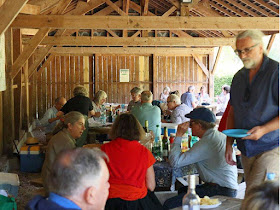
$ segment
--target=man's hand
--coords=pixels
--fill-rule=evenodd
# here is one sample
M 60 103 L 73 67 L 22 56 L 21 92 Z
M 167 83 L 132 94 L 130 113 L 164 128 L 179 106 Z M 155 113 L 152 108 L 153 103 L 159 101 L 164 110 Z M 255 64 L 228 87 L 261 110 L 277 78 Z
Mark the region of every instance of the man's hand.
M 261 126 L 258 126 L 254 127 L 246 133 L 250 134 L 250 135 L 243 138 L 242 139 L 258 140 L 259 139 L 265 134 L 266 134 L 266 133 L 265 129 Z
M 181 137 L 185 134 L 189 127 L 189 122 L 184 122 L 186 123 L 183 123 L 179 125 L 178 124 L 176 135 L 177 137 Z
M 236 164 L 235 160 L 234 162 L 232 157 L 233 151 L 232 145 L 228 144 L 226 146 L 225 156 L 226 162 L 230 165 L 236 165 Z

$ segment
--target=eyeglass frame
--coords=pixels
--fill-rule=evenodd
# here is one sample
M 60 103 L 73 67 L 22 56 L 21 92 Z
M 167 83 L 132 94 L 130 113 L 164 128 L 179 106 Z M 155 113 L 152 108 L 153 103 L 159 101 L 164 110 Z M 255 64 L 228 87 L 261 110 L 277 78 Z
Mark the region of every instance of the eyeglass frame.
M 239 56 L 243 54 L 243 53 L 248 54 L 250 52 L 252 52 L 250 51 L 259 45 L 259 43 L 256 43 L 256 44 L 250 47 L 246 48 L 242 50 L 237 50 L 239 49 L 234 50 L 234 52 L 237 53 L 235 54 Z

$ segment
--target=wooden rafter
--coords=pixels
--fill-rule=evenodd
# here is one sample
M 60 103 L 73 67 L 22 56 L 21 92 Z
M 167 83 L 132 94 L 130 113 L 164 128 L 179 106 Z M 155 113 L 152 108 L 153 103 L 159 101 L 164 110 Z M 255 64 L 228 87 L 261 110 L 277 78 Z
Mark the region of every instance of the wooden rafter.
M 162 17 L 167 17 L 173 13 L 173 12 L 177 10 L 178 9 L 174 6 L 172 6 L 169 10 L 162 15 Z
M 44 29 L 40 29 L 28 44 L 28 46 L 24 48 L 24 49 L 22 52 L 13 64 L 12 69 L 11 75 L 13 79 L 15 77 L 26 62 L 31 56 L 33 54 L 37 47 L 41 42 L 44 38 L 46 36 L 47 36 L 51 29 L 52 28 L 42 28 Z M 61 14 L 68 5 L 71 0 L 60 0 L 59 4 L 54 9 L 52 13 L 53 14 Z M 51 49 L 51 45 L 50 47 L 49 45 L 47 49 Z M 62 30 L 61 30 L 61 31 L 65 32 Z M 56 8 L 59 7 L 58 9 Z
M 50 53 L 55 54 L 61 54 L 65 55 L 69 54 L 86 55 L 90 55 L 98 53 L 103 54 L 128 54 L 133 55 L 131 54 L 143 55 L 158 54 L 171 55 L 169 54 L 175 55 L 179 55 L 204 54 L 208 54 L 212 52 L 214 48 L 184 48 L 156 47 L 129 47 L 125 48 L 113 47 L 90 47 L 92 48 L 84 47 L 53 47 L 50 52 Z
M 138 17 L 131 16 L 127 17 L 119 16 L 100 16 L 96 17 L 92 16 L 79 16 L 75 15 L 71 16 L 51 15 L 19 15 L 12 24 L 12 27 L 21 28 L 45 28 L 47 27 L 61 29 L 112 29 L 143 30 L 213 30 L 217 29 L 222 30 L 234 30 L 255 29 L 271 31 L 279 31 L 279 18 L 275 17 L 233 17 L 179 17 L 137 16 Z
M 209 77 L 209 71 L 205 65 L 203 63 L 198 56 L 199 55 L 193 54 L 192 55 L 197 63 L 203 71 L 207 77 L 208 79 Z
M 211 71 L 212 74 L 215 74 L 218 64 L 218 63 L 220 59 L 221 54 L 223 47 L 222 46 L 220 47 L 219 48 L 214 64 L 213 69 Z
M 271 48 L 276 36 L 276 34 L 275 34 L 271 35 L 266 51 L 267 51 L 267 54 L 270 52 Z
M 0 35 L 5 32 L 19 13 L 28 1 L 29 0 L 20 0 L 14 1 L 6 0 L 2 6 L 0 8 L 1 19 L 0 24 Z
M 84 14 L 88 12 L 105 3 L 105 1 L 103 0 L 92 0 L 86 3 L 81 1 L 78 2 L 77 7 L 73 10 L 67 13 L 67 15 L 71 15 Z
M 49 37 L 51 36 L 45 38 L 41 43 L 45 45 L 70 46 L 125 46 L 183 46 L 221 46 L 225 45 L 232 46 L 234 45 L 234 38 L 184 38 L 172 37 L 168 38 L 164 37 L 152 37 L 138 38 L 140 37 L 134 38 L 130 37 L 126 38 L 120 37 L 71 37 L 67 36 L 59 37 Z
M 272 6 L 268 3 L 264 1 L 258 0 L 254 0 L 254 1 L 267 8 L 274 12 L 274 13 L 279 14 L 279 10 L 278 10 L 274 7 Z
M 33 15 L 40 14 L 40 6 L 28 4 L 24 4 L 26 5 L 21 9 L 20 13 L 23 14 L 31 14 Z
M 121 15 L 123 16 L 127 16 L 127 15 L 123 10 L 110 0 L 105 0 L 106 4 L 107 4 L 111 7 L 117 12 Z

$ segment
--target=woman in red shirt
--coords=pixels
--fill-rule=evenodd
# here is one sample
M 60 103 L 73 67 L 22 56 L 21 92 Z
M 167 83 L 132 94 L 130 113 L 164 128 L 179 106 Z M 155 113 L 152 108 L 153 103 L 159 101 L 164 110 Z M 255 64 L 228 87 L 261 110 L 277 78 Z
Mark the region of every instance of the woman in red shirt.
M 162 209 L 162 206 L 152 191 L 155 189 L 155 175 L 153 167 L 155 160 L 151 152 L 145 147 L 138 142 L 144 138 L 145 138 L 145 133 L 142 127 L 135 117 L 131 114 L 125 113 L 127 114 L 122 114 L 117 117 L 112 127 L 110 135 L 112 141 L 102 146 L 101 149 L 109 156 L 109 161 L 107 164 L 110 174 L 109 182 L 110 184 L 109 195 L 105 209 L 107 210 L 144 209 Z

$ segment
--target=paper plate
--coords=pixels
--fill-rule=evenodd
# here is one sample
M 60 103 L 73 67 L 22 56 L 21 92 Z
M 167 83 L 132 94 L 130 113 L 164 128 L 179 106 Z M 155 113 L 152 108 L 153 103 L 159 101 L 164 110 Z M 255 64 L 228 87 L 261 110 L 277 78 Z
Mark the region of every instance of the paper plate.
M 219 203 L 211 205 L 200 205 L 200 209 L 210 209 L 218 207 L 220 204 L 221 206 L 221 202 L 219 202 Z
M 249 131 L 245 129 L 227 129 L 229 130 L 225 130 L 221 132 L 230 137 L 242 138 L 251 135 L 246 133 Z

